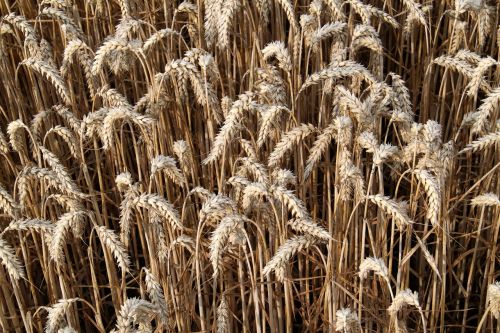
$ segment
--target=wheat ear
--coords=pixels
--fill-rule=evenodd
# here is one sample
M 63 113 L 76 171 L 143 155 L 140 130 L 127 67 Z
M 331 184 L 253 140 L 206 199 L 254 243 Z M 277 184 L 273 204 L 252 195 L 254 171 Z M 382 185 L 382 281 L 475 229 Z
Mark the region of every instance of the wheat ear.
M 163 290 L 156 276 L 153 275 L 149 270 L 145 268 L 146 278 L 145 277 L 146 287 L 147 291 L 153 305 L 155 305 L 158 311 L 159 318 L 164 324 L 168 324 L 168 309 Z
M 21 278 L 25 278 L 25 274 L 21 263 L 17 257 L 14 250 L 4 239 L 0 237 L 0 259 L 2 263 L 6 269 L 11 279 L 18 280 Z
M 314 238 L 310 236 L 295 236 L 285 241 L 285 243 L 280 246 L 275 254 L 262 270 L 262 274 L 268 277 L 274 271 L 276 278 L 279 282 L 284 282 L 285 274 L 285 270 L 291 258 L 299 252 L 312 246 L 318 243 L 318 239 Z
M 58 333 L 60 327 L 65 319 L 64 318 L 66 314 L 69 309 L 76 301 L 80 301 L 80 298 L 70 298 L 68 299 L 61 299 L 56 303 L 51 306 L 52 307 L 45 308 L 48 312 L 46 325 L 45 328 L 45 333 Z
M 109 229 L 104 226 L 96 226 L 95 229 L 99 238 L 104 246 L 112 253 L 116 260 L 121 270 L 125 272 L 129 271 L 130 264 L 130 260 L 125 248 L 125 247 L 113 230 Z

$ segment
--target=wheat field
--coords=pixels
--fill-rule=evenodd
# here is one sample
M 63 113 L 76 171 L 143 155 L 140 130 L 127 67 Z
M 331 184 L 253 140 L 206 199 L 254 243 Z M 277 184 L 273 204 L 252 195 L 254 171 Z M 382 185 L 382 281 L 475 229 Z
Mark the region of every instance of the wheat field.
M 3 332 L 27 333 L 116 332 L 340 332 L 344 333 L 419 332 L 500 332 L 500 151 L 500 3 L 494 0 L 195 0 L 177 1 L 143 0 L 2 0 L 0 6 L 0 326 Z

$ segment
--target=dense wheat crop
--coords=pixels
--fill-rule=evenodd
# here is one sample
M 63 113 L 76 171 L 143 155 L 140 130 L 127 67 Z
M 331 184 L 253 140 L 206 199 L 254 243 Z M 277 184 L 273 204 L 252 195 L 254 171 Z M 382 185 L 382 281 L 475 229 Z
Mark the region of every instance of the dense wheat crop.
M 183 2 L 172 0 L 4 0 L 0 2 L 0 327 L 4 332 L 53 333 L 88 332 L 365 332 L 500 332 L 500 151 L 500 4 L 494 0 L 189 0 Z

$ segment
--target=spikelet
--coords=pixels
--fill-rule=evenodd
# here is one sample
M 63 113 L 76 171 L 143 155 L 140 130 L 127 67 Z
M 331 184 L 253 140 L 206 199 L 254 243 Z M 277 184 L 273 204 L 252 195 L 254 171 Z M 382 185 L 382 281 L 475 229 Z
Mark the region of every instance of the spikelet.
M 248 219 L 241 215 L 230 215 L 223 218 L 216 228 L 212 234 L 210 241 L 210 260 L 212 264 L 213 270 L 213 278 L 217 277 L 222 267 L 221 263 L 225 248 L 227 247 L 231 237 L 237 233 L 243 231 L 244 233 L 243 222 Z
M 268 162 L 268 166 L 272 168 L 278 166 L 280 161 L 293 147 L 293 145 L 297 145 L 309 135 L 315 131 L 315 127 L 311 124 L 302 124 L 294 128 L 284 134 L 281 140 L 276 146 L 269 156 Z
M 500 201 L 497 194 L 493 193 L 486 193 L 477 196 L 471 200 L 471 205 L 474 207 L 499 207 L 500 205 Z
M 115 182 L 117 186 L 120 191 L 127 191 L 133 184 L 133 180 L 131 174 L 128 172 L 123 172 L 119 174 L 115 177 Z
M 80 298 L 71 298 L 67 299 L 61 299 L 56 303 L 51 306 L 52 307 L 45 308 L 48 312 L 46 325 L 45 328 L 45 333 L 56 333 L 62 325 L 65 320 L 66 314 L 70 308 L 76 301 L 80 301 Z
M 489 285 L 487 291 L 486 303 L 494 317 L 498 320 L 500 319 L 500 281 L 496 281 L 496 282 Z
M 215 194 L 204 188 L 200 186 L 198 186 L 194 188 L 188 193 L 188 196 L 195 194 L 203 201 L 205 201 L 212 198 L 216 196 Z
M 368 153 L 373 153 L 377 150 L 378 146 L 378 141 L 375 137 L 373 133 L 368 131 L 365 131 L 360 134 L 357 139 L 357 143 L 364 149 L 366 149 Z
M 220 303 L 217 309 L 217 333 L 227 333 L 229 330 L 229 308 L 225 297 L 224 294 L 221 298 L 221 299 Z
M 455 0 L 455 11 L 459 13 L 470 10 L 473 11 L 478 11 L 482 8 L 483 4 L 483 0 Z
M 112 253 L 116 260 L 121 270 L 125 272 L 129 272 L 130 261 L 129 257 L 126 251 L 125 247 L 114 232 L 113 230 L 109 229 L 104 226 L 98 226 L 93 229 L 95 229 L 103 245 Z
M 185 184 L 186 180 L 181 170 L 177 168 L 176 162 L 171 156 L 157 155 L 151 162 L 151 174 L 150 178 L 152 179 L 157 172 L 162 171 L 177 185 L 182 186 Z
M 142 207 L 146 209 L 151 209 L 157 214 L 163 218 L 175 229 L 182 230 L 183 228 L 182 224 L 179 217 L 177 210 L 164 198 L 156 194 L 150 194 L 144 193 L 132 199 L 130 204 L 133 206 Z
M 17 257 L 14 250 L 5 240 L 0 237 L 0 259 L 2 263 L 6 269 L 11 279 L 15 280 L 19 280 L 21 278 L 25 278 L 25 274 L 21 263 Z
M 383 52 L 382 43 L 376 31 L 372 26 L 362 25 L 357 25 L 354 30 L 352 37 L 351 47 L 355 53 L 359 48 L 367 48 L 378 54 L 382 54 Z
M 262 52 L 264 61 L 268 61 L 271 57 L 275 57 L 278 61 L 278 67 L 288 72 L 292 71 L 292 63 L 290 55 L 284 43 L 279 41 L 275 41 L 268 44 L 260 51 Z
M 80 136 L 87 138 L 91 138 L 97 135 L 103 138 L 102 123 L 107 114 L 109 110 L 108 108 L 102 108 L 97 111 L 89 113 L 83 117 L 81 126 L 80 131 Z
M 426 170 L 418 169 L 414 172 L 417 178 L 423 185 L 429 201 L 428 205 L 429 205 L 426 215 L 431 222 L 433 226 L 439 225 L 439 216 L 441 208 L 441 190 L 437 179 L 433 176 Z
M 336 136 L 337 131 L 337 127 L 333 122 L 323 130 L 317 138 L 312 147 L 310 151 L 310 154 L 306 162 L 306 165 L 304 173 L 304 179 L 307 179 L 311 174 L 314 168 L 320 160 L 322 155 L 327 151 L 329 146 L 331 142 Z
M 401 231 L 405 229 L 405 227 L 413 223 L 408 216 L 406 206 L 399 202 L 399 203 L 388 197 L 379 194 L 366 196 L 367 198 L 375 204 L 388 215 L 391 215 L 399 229 Z
M 120 226 L 120 239 L 127 249 L 128 246 L 129 238 L 134 211 L 133 201 L 139 194 L 139 190 L 138 192 L 137 186 L 131 186 L 126 189 L 125 195 L 120 205 L 120 218 L 119 222 Z
M 146 287 L 149 297 L 153 305 L 157 308 L 159 320 L 164 324 L 168 324 L 168 309 L 163 290 L 156 276 L 153 275 L 149 270 L 145 268 L 146 278 L 145 276 Z
M 80 64 L 84 71 L 85 78 L 91 95 L 93 97 L 96 91 L 96 79 L 92 72 L 92 63 L 91 50 L 87 44 L 82 41 L 78 39 L 72 39 L 67 45 L 64 52 L 63 61 L 60 70 L 62 76 L 67 76 L 69 69 L 69 65 L 73 63 L 76 56 Z
M 227 183 L 234 187 L 239 188 L 243 188 L 247 186 L 252 183 L 249 179 L 243 176 L 237 175 L 230 177 L 227 181 Z
M 180 91 L 181 95 L 183 98 L 187 97 L 187 83 L 189 81 L 195 94 L 196 100 L 199 104 L 210 109 L 217 123 L 220 123 L 222 119 L 221 112 L 219 105 L 219 101 L 215 91 L 211 83 L 204 79 L 201 75 L 196 65 L 192 63 L 188 56 L 183 59 L 174 60 L 165 66 L 165 73 L 159 74 L 159 78 L 165 75 L 176 78 Z M 162 82 L 161 78 L 158 82 Z
M 473 74 L 473 70 L 472 66 L 465 61 L 457 57 L 452 57 L 447 55 L 443 55 L 434 59 L 433 63 L 446 68 L 456 71 L 467 78 L 472 78 Z
M 293 230 L 318 239 L 322 241 L 328 241 L 332 239 L 328 231 L 323 228 L 322 226 L 317 224 L 310 220 L 294 219 L 287 221 L 287 223 Z
M 98 89 L 95 95 L 102 98 L 104 106 L 110 108 L 119 108 L 132 109 L 132 107 L 124 95 L 123 95 L 115 89 L 110 88 L 107 84 Z
M 276 275 L 276 279 L 280 282 L 284 282 L 285 276 L 285 270 L 291 259 L 294 256 L 299 252 L 312 246 L 318 243 L 318 239 L 314 238 L 310 236 L 295 236 L 285 241 L 285 243 L 280 246 L 275 254 L 262 270 L 262 274 L 268 278 L 273 271 Z
M 356 313 L 349 308 L 343 308 L 336 311 L 336 332 L 349 333 L 357 333 L 362 331 L 360 322 L 358 317 Z

